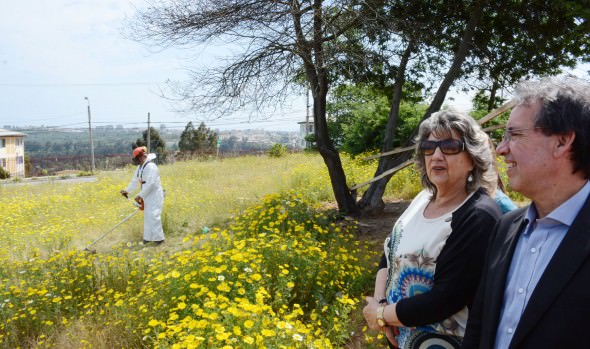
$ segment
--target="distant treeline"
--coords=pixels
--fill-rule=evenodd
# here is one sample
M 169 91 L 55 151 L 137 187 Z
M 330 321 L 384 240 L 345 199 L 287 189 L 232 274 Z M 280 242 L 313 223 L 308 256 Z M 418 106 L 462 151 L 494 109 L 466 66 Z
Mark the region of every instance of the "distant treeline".
M 79 129 L 65 130 L 32 129 L 21 131 L 28 135 L 25 139 L 25 152 L 32 158 L 43 158 L 55 156 L 78 156 L 89 155 L 91 152 L 89 135 L 87 130 Z M 132 145 L 136 140 L 142 136 L 141 130 L 137 129 L 113 128 L 98 128 L 93 130 L 93 135 L 94 155 L 99 157 L 121 154 L 129 154 L 132 150 Z M 166 148 L 172 150 L 177 149 L 177 144 L 179 136 L 177 132 L 165 132 L 160 131 L 160 134 L 167 143 Z
M 28 176 L 52 175 L 64 170 L 72 170 L 89 171 L 92 167 L 90 141 L 87 129 L 54 129 L 42 127 L 21 129 L 12 129 L 26 134 L 25 143 L 25 154 Z M 161 126 L 158 131 L 162 140 L 166 143 L 166 156 L 161 156 L 168 161 L 183 160 L 198 157 L 231 157 L 249 154 L 260 154 L 269 150 L 273 143 L 286 144 L 292 150 L 292 136 L 284 132 L 266 133 L 264 138 L 248 136 L 248 131 L 243 131 L 243 135 L 236 136 L 230 131 L 224 136 L 223 131 L 218 150 L 199 152 L 179 152 L 178 143 L 180 139 L 181 130 L 171 130 Z M 146 129 L 133 129 L 109 126 L 93 128 L 93 138 L 95 165 L 96 170 L 110 170 L 123 167 L 131 163 L 130 156 L 133 144 L 142 136 L 142 132 Z
M 25 153 L 28 164 L 28 172 L 30 176 L 49 175 L 65 170 L 75 170 L 88 171 L 92 169 L 90 137 L 87 129 L 55 129 L 39 127 L 17 130 L 26 134 L 25 143 Z M 142 130 L 107 126 L 94 128 L 92 133 L 95 164 L 96 169 L 103 170 L 120 168 L 130 163 L 130 158 L 133 144 L 142 136 Z M 167 143 L 167 149 L 174 151 L 177 147 L 179 134 L 175 131 L 170 131 L 160 128 L 162 137 Z

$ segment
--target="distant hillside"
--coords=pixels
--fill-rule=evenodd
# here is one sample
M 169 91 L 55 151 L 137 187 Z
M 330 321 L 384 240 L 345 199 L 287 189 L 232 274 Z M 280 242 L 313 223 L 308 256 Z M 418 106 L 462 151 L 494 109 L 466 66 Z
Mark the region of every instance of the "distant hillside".
M 41 172 L 50 174 L 67 169 L 89 170 L 91 166 L 91 154 L 88 128 L 62 128 L 34 127 L 22 128 L 8 127 L 9 129 L 25 133 L 25 154 L 31 163 L 34 170 L 33 175 L 40 175 Z M 134 142 L 141 137 L 145 128 L 126 128 L 111 125 L 93 128 L 93 140 L 95 160 L 95 164 L 98 169 L 111 169 L 124 166 L 130 162 L 129 156 Z M 279 143 L 287 145 L 291 150 L 298 147 L 299 138 L 297 132 L 284 132 L 257 130 L 232 130 L 230 131 L 218 131 L 220 142 L 219 150 L 222 156 L 224 152 L 235 153 L 257 151 L 266 151 L 274 144 Z M 182 130 L 160 127 L 158 130 L 162 139 L 166 142 L 166 151 L 171 152 L 178 151 L 178 143 Z
M 32 158 L 41 158 L 55 156 L 78 156 L 90 154 L 90 146 L 88 129 L 71 129 L 33 128 L 20 130 L 28 136 L 25 139 L 25 152 Z M 142 130 L 138 129 L 118 128 L 106 126 L 93 129 L 93 140 L 95 156 L 105 156 L 123 154 L 130 154 L 132 145 L 137 139 L 142 137 Z M 168 141 L 171 135 L 165 134 L 161 137 Z M 177 134 L 173 138 L 178 139 Z

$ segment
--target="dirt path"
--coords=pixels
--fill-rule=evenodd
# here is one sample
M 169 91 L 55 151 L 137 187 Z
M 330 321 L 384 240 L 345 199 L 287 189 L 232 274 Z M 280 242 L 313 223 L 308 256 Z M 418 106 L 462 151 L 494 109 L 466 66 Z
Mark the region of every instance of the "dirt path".
M 396 220 L 402 214 L 411 201 L 399 201 L 385 201 L 385 206 L 383 211 L 379 216 L 365 217 L 360 218 L 358 223 L 360 235 L 370 239 L 382 242 L 391 231 Z

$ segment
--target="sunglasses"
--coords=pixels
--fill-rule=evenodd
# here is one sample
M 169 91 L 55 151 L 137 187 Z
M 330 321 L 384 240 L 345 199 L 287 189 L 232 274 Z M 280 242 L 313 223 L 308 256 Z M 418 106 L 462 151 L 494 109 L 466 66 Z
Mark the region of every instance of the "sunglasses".
M 444 139 L 446 140 L 436 141 L 425 140 L 420 142 L 419 149 L 423 155 L 429 156 L 434 154 L 437 147 L 440 148 L 441 152 L 446 155 L 452 155 L 457 154 L 461 152 L 465 149 L 465 145 L 463 141 L 455 139 Z

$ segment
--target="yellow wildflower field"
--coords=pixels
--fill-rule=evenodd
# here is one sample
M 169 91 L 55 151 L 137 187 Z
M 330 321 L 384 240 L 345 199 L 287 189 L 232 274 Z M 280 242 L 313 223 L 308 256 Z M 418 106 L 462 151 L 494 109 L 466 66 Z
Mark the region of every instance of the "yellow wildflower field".
M 166 195 L 163 218 L 167 243 L 158 247 L 140 246 L 142 227 L 141 214 L 136 215 L 94 246 L 99 253 L 91 254 L 82 249 L 136 210 L 132 205 L 118 194 L 131 177 L 133 169 L 98 174 L 96 181 L 76 184 L 55 182 L 0 186 L 0 347 L 15 348 L 338 348 L 348 341 L 357 327 L 354 312 L 361 305 L 364 293 L 372 287 L 372 262 L 378 251 L 372 251 L 354 235 L 354 225 L 340 225 L 336 213 L 318 209 L 316 204 L 332 200 L 329 178 L 321 157 L 311 154 L 292 154 L 282 158 L 256 157 L 203 162 L 191 161 L 159 166 Z M 376 165 L 346 158 L 344 162 L 349 180 L 357 183 L 370 179 Z

